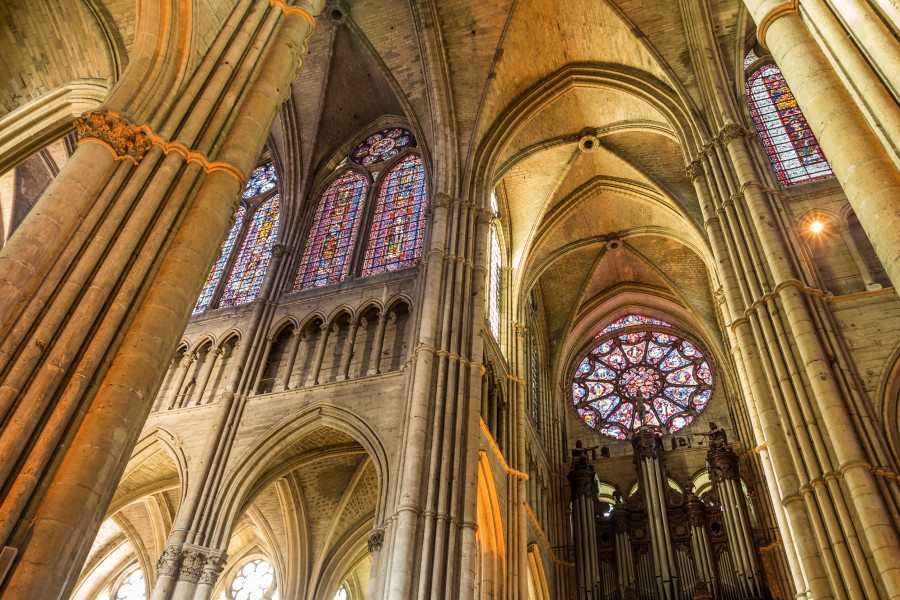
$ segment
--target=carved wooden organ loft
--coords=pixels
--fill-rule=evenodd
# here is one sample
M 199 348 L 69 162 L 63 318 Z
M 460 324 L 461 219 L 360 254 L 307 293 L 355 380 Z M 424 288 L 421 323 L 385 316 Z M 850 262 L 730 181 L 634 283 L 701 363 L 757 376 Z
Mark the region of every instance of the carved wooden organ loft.
M 625 501 L 617 490 L 611 512 L 600 500 L 597 475 L 588 455 L 596 457 L 595 448 L 583 448 L 580 441 L 572 452 L 572 463 L 568 474 L 571 490 L 576 580 L 579 600 L 743 600 L 772 598 L 764 579 L 747 503 L 739 474 L 738 457 L 728 444 L 724 430 L 713 428 L 708 435 L 707 467 L 714 489 L 702 502 L 688 486 L 686 495 L 669 486 L 661 431 L 653 427 L 641 427 L 633 434 L 634 463 L 638 478 L 638 490 Z

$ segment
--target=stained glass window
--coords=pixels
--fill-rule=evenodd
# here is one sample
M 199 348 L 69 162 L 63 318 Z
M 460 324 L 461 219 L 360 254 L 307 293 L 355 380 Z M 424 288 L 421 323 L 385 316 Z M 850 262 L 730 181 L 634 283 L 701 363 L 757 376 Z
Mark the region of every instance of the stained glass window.
M 146 587 L 144 577 L 142 571 L 138 568 L 128 574 L 116 590 L 115 600 L 145 600 L 146 596 Z
M 749 68 L 755 61 L 759 59 L 754 50 L 752 48 L 747 54 L 744 59 L 743 63 L 745 69 Z
M 615 321 L 603 329 L 596 337 L 598 338 L 603 336 L 610 332 L 623 328 L 638 325 L 654 325 L 668 327 L 673 327 L 664 321 L 637 314 L 630 314 Z
M 253 215 L 219 302 L 219 306 L 232 306 L 252 301 L 256 298 L 271 257 L 272 248 L 278 233 L 280 197 L 276 194 L 257 208 Z
M 351 155 L 353 162 L 365 166 L 371 166 L 390 159 L 398 155 L 401 150 L 413 143 L 413 135 L 408 131 L 401 128 L 388 128 L 373 134 L 356 146 Z
M 613 439 L 624 440 L 641 426 L 652 426 L 673 433 L 689 425 L 706 407 L 711 397 L 713 381 L 710 366 L 697 345 L 674 334 L 670 325 L 667 332 L 657 327 L 647 328 L 642 323 L 606 335 L 579 363 L 574 374 L 571 388 L 573 404 L 580 417 L 588 426 Z
M 490 241 L 488 295 L 488 320 L 491 332 L 494 336 L 495 340 L 499 340 L 500 303 L 501 299 L 501 278 L 502 272 L 500 243 L 496 225 L 491 225 L 490 236 Z
M 540 430 L 540 398 L 538 376 L 539 378 L 538 365 L 538 359 L 536 345 L 536 341 L 533 333 L 530 337 L 530 386 L 532 410 L 532 417 L 536 428 Z
M 203 311 L 208 308 L 223 271 L 232 251 L 239 233 L 242 227 L 246 211 L 245 207 L 241 205 L 236 212 L 234 224 L 222 246 L 219 257 L 207 277 L 206 281 L 196 304 L 192 312 L 195 314 Z
M 294 290 L 298 290 L 341 282 L 349 272 L 351 253 L 358 232 L 360 211 L 368 184 L 364 175 L 352 170 L 348 170 L 328 187 L 322 196 L 317 209 L 316 217 L 307 240 Z
M 277 180 L 274 163 L 271 160 L 257 167 L 252 171 L 247 184 L 242 195 L 246 199 L 252 198 L 272 189 L 276 186 Z
M 424 230 L 425 178 L 424 167 L 421 157 L 410 155 L 399 162 L 386 175 L 380 189 L 367 250 L 363 274 L 365 276 L 389 270 L 395 270 L 409 267 L 417 263 L 420 256 Z
M 342 585 L 336 594 L 333 600 L 348 600 L 348 595 L 345 586 Z
M 773 65 L 765 65 L 747 78 L 746 90 L 750 112 L 757 130 L 780 183 L 785 186 L 830 177 L 833 173 L 817 141 L 779 69 Z
M 267 560 L 257 559 L 246 564 L 239 570 L 232 581 L 231 588 L 231 597 L 235 600 L 259 600 L 271 598 L 270 590 L 275 585 L 275 574 L 272 566 Z

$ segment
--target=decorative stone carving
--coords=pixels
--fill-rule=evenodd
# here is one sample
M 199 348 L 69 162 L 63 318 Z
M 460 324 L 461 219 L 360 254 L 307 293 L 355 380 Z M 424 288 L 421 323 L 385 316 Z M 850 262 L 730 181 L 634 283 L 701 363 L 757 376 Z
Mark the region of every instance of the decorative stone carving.
M 141 130 L 122 115 L 105 111 L 92 111 L 76 119 L 74 124 L 79 140 L 92 139 L 98 140 L 108 147 L 118 158 L 128 157 L 136 164 L 140 162 L 146 153 L 152 146 L 152 141 L 145 131 Z
M 156 565 L 158 577 L 168 576 L 173 577 L 177 576 L 183 552 L 180 547 L 172 546 L 167 546 L 158 560 Z
M 203 568 L 199 581 L 200 584 L 205 584 L 212 587 L 216 584 L 218 577 L 223 569 L 225 558 L 224 556 L 216 556 L 210 555 L 207 559 L 206 563 Z
M 596 457 L 596 450 L 597 446 L 585 448 L 580 440 L 577 440 L 575 449 L 572 449 L 572 464 L 568 475 L 572 497 L 587 496 L 594 496 L 597 494 L 596 483 L 596 476 L 593 467 L 589 462 L 588 453 L 591 453 L 594 458 Z
M 722 145 L 726 145 L 731 141 L 738 138 L 746 137 L 749 132 L 741 125 L 734 123 L 730 123 L 725 125 L 719 133 L 718 140 Z
M 726 300 L 724 291 L 723 287 L 720 287 L 715 290 L 714 295 L 714 299 L 717 305 L 721 305 L 725 304 Z
M 663 451 L 660 437 L 657 432 L 650 430 L 644 430 L 638 432 L 632 439 L 635 455 L 639 459 L 643 459 L 647 458 L 658 459 L 662 456 Z
M 190 550 L 183 552 L 182 564 L 179 573 L 179 580 L 193 583 L 197 583 L 207 562 L 207 558 L 205 554 L 199 550 Z
M 703 176 L 704 172 L 702 161 L 699 159 L 695 159 L 689 163 L 686 167 L 686 173 L 692 181 L 697 178 Z
M 372 553 L 381 550 L 384 540 L 384 531 L 380 529 L 375 529 L 370 535 L 367 541 L 367 547 L 369 552 Z

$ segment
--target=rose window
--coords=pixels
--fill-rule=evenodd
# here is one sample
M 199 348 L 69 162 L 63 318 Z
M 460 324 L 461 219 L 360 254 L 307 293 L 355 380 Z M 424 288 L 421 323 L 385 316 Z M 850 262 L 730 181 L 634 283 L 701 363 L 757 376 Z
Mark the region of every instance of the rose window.
M 274 569 L 267 560 L 257 559 L 246 564 L 240 569 L 232 580 L 231 591 L 231 597 L 235 600 L 258 600 L 269 599 L 273 597 L 275 578 Z
M 399 128 L 388 128 L 373 134 L 356 146 L 351 155 L 353 162 L 368 167 L 390 159 L 396 156 L 406 147 L 413 143 L 413 135 L 405 129 Z
M 572 381 L 572 401 L 581 419 L 590 427 L 611 438 L 623 441 L 640 426 L 655 426 L 673 434 L 688 425 L 707 407 L 712 391 L 712 373 L 704 354 L 697 345 L 674 334 L 671 324 L 661 323 L 669 330 L 644 329 L 648 323 L 639 323 L 637 327 L 627 326 L 614 329 L 601 337 L 599 342 L 579 363 Z

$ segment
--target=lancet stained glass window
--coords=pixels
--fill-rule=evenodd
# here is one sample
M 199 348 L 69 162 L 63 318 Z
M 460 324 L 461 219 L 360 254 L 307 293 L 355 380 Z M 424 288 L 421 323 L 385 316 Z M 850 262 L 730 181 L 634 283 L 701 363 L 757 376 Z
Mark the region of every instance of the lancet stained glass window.
M 661 331 L 659 327 L 633 326 L 608 334 L 582 358 L 575 371 L 571 385 L 572 401 L 580 417 L 588 426 L 613 439 L 625 440 L 640 426 L 654 426 L 671 433 L 681 430 L 692 422 L 708 405 L 712 392 L 712 372 L 702 350 L 695 344 L 674 334 L 668 323 L 669 331 Z
M 294 287 L 294 291 L 341 282 L 348 274 L 353 246 L 358 232 L 360 211 L 368 184 L 364 175 L 352 170 L 348 170 L 328 187 L 321 197 L 301 261 L 300 269 Z
M 536 428 L 540 429 L 541 420 L 540 417 L 540 403 L 538 358 L 536 344 L 536 340 L 533 334 L 529 336 L 530 368 L 530 387 L 532 410 L 532 418 Z
M 424 166 L 421 158 L 411 154 L 399 162 L 384 176 L 379 193 L 365 260 L 363 275 L 367 276 L 384 271 L 401 269 L 412 266 L 419 261 L 424 230 L 425 179 Z
M 256 209 L 253 215 L 220 300 L 219 306 L 231 306 L 246 303 L 255 299 L 271 258 L 272 248 L 278 233 L 280 198 L 277 194 Z
M 209 273 L 196 305 L 193 310 L 194 314 L 202 312 L 208 308 L 223 271 L 233 249 L 239 233 L 241 231 L 246 213 L 245 207 L 241 205 L 236 212 L 234 224 L 222 246 L 219 257 Z
M 832 176 L 833 172 L 781 72 L 775 65 L 765 65 L 747 78 L 746 90 L 750 112 L 765 149 L 779 181 L 784 186 L 807 182 Z
M 488 295 L 488 320 L 491 332 L 496 340 L 499 340 L 500 303 L 501 299 L 501 281 L 502 271 L 500 243 L 496 225 L 492 225 L 490 232 L 490 241 Z
M 252 198 L 272 189 L 276 186 L 277 180 L 274 163 L 271 160 L 257 167 L 252 171 L 247 184 L 243 192 L 242 197 L 246 199 Z
M 373 134 L 356 146 L 351 155 L 352 161 L 363 166 L 371 166 L 390 159 L 396 156 L 405 148 L 413 143 L 413 135 L 405 129 L 399 128 L 388 128 Z

